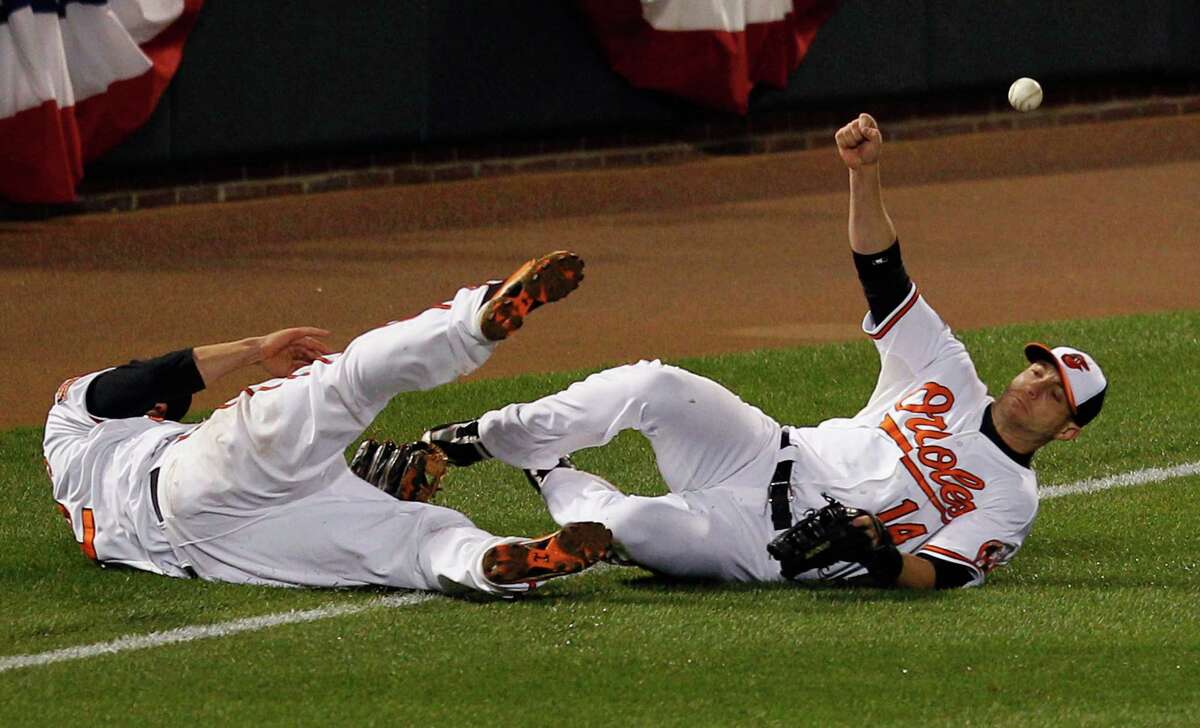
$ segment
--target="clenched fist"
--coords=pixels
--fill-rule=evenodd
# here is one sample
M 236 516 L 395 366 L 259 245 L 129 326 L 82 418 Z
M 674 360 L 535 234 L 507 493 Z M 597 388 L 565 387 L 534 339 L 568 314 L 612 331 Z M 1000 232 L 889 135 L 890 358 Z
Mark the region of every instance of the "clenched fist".
M 863 113 L 857 118 L 844 126 L 836 132 L 835 137 L 839 155 L 850 170 L 855 170 L 878 163 L 882 144 L 882 135 L 875 120 L 870 115 Z

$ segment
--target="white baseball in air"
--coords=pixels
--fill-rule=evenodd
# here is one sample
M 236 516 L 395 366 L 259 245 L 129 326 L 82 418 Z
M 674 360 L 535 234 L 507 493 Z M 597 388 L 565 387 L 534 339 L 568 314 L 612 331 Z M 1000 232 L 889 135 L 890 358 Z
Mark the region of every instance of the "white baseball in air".
M 1013 82 L 1008 93 L 1008 99 L 1011 106 L 1015 109 L 1022 112 L 1031 111 L 1039 107 L 1043 99 L 1043 92 L 1039 83 L 1032 78 L 1022 77 Z

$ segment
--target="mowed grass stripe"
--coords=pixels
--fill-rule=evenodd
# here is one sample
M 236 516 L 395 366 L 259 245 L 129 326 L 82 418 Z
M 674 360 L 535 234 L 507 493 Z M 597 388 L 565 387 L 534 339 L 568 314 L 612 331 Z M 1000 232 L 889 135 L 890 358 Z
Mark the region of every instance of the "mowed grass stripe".
M 111 641 L 56 650 L 37 654 L 12 656 L 0 659 L 0 672 L 11 670 L 128 651 L 145 649 L 260 630 L 282 625 L 295 624 L 356 614 L 375 608 L 411 606 L 436 598 L 437 595 L 426 593 L 405 593 L 384 596 L 361 604 L 332 605 L 303 611 L 288 611 L 209 625 L 191 625 L 167 631 L 125 636 Z
M 29 655 L 18 655 L 0 659 L 0 672 L 133 650 L 139 650 L 201 639 L 221 637 L 279 626 L 353 615 L 376 608 L 410 606 L 422 603 L 439 596 L 431 593 L 405 593 L 385 596 L 363 604 L 334 605 L 303 611 L 290 611 L 210 625 L 192 625 L 164 632 L 125 636 L 111 641 Z M 1041 489 L 1038 496 L 1044 500 L 1075 494 L 1095 493 L 1114 488 L 1158 483 L 1200 473 L 1200 461 L 1167 468 L 1153 468 Z

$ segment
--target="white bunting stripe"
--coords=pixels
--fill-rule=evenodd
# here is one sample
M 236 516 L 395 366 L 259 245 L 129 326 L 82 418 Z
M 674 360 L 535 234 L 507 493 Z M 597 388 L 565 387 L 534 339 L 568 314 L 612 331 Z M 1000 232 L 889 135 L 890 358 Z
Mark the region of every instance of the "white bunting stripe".
M 660 31 L 717 31 L 737 33 L 744 32 L 748 25 L 764 24 L 782 21 L 794 10 L 794 0 L 735 0 L 727 2 L 698 2 L 690 0 L 642 0 L 643 17 L 651 26 Z

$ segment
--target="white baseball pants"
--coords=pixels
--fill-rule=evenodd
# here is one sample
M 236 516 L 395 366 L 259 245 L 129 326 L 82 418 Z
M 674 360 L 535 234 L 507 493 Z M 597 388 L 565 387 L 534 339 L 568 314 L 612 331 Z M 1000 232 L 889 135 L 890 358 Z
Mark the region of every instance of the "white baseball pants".
M 636 429 L 650 441 L 669 494 L 655 497 L 628 496 L 596 474 L 561 468 L 554 470 L 543 480 L 542 495 L 553 518 L 560 524 L 581 520 L 603 522 L 613 533 L 620 554 L 653 571 L 676 576 L 734 581 L 780 581 L 779 563 L 770 559 L 765 547 L 774 534 L 768 501 L 768 485 L 780 456 L 781 425 L 716 382 L 676 367 L 644 361 L 597 373 L 559 393 L 529 403 L 515 404 L 485 414 L 478 420 L 481 442 L 496 458 L 520 468 L 552 468 L 561 456 L 609 442 L 622 429 Z
M 269 585 L 334 586 L 377 585 L 428 590 L 502 592 L 527 590 L 526 586 L 496 586 L 482 576 L 482 557 L 494 545 L 519 539 L 498 537 L 476 528 L 466 516 L 451 509 L 396 500 L 351 474 L 343 453 L 396 394 L 438 386 L 479 367 L 489 356 L 494 345 L 483 338 L 476 318 L 487 288 L 461 289 L 450 304 L 360 335 L 342 354 L 246 390 L 182 440 L 168 448 L 160 464 L 159 497 L 168 539 L 178 554 L 204 579 Z

